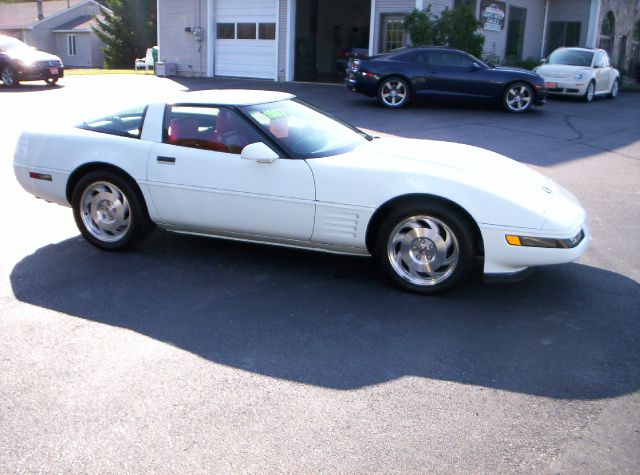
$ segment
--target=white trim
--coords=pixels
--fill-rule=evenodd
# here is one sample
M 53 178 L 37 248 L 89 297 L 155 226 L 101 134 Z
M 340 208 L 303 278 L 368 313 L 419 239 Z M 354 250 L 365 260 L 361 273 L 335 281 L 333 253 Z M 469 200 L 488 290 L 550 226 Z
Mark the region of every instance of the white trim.
M 207 64 L 206 73 L 207 77 L 213 77 L 214 75 L 214 29 L 214 0 L 207 0 Z
M 93 31 L 90 29 L 68 29 L 64 30 L 51 30 L 52 33 L 90 33 Z
M 542 35 L 540 54 L 541 59 L 545 57 L 545 50 L 547 39 L 547 28 L 548 20 L 549 4 L 549 0 L 545 0 L 545 8 L 544 21 Z
M 416 0 L 415 4 L 415 8 L 418 10 L 422 11 L 423 9 L 423 0 Z
M 598 24 L 600 15 L 601 7 L 601 0 L 591 0 L 590 11 L 587 30 L 586 42 L 585 46 L 589 48 L 595 48 L 598 36 L 599 26 Z
M 294 77 L 294 62 L 295 40 L 295 30 L 296 0 L 288 0 L 287 9 L 288 7 L 287 18 L 287 39 L 286 50 L 286 72 L 285 79 L 288 81 L 293 81 Z
M 78 56 L 77 55 L 77 37 L 75 33 L 71 33 L 73 34 L 67 34 L 67 56 L 72 57 Z
M 158 52 L 158 62 L 162 61 L 161 57 L 162 49 L 160 43 L 161 35 L 161 31 L 160 27 L 161 23 L 160 10 L 160 4 L 162 0 L 157 0 L 156 7 L 156 23 L 157 21 L 156 29 Z
M 275 36 L 275 72 L 274 81 L 278 81 L 279 61 L 279 49 L 280 27 L 280 0 L 274 0 L 276 3 L 276 14 L 275 29 L 276 27 Z M 259 21 L 257 24 L 257 36 L 259 39 Z
M 374 45 L 374 33 L 375 19 L 376 17 L 375 12 L 376 8 L 376 4 L 375 0 L 371 0 L 370 22 L 369 45 L 368 55 L 371 56 L 373 55 Z

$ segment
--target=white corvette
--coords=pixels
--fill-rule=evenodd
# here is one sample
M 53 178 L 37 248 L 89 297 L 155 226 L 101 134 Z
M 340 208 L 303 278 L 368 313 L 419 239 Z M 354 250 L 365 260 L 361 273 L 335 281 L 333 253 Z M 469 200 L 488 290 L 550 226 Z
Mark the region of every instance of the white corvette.
M 425 140 L 374 138 L 282 92 L 226 90 L 188 93 L 173 103 L 153 103 L 57 132 L 24 132 L 18 141 L 14 162 L 16 178 L 27 191 L 50 202 L 72 207 L 79 230 L 90 243 L 104 250 L 122 250 L 145 240 L 156 224 L 170 230 L 340 253 L 373 255 L 390 277 L 406 290 L 427 294 L 442 292 L 462 282 L 477 262 L 483 262 L 485 276 L 516 276 L 532 266 L 575 261 L 590 243 L 585 212 L 571 193 L 531 169 L 496 153 L 465 145 Z
M 617 69 L 611 67 L 610 60 L 606 51 L 599 49 L 589 49 L 573 47 L 565 47 L 554 50 L 544 64 L 534 69 L 534 72 L 543 77 L 549 94 L 557 94 L 580 97 L 587 102 L 591 102 L 596 95 L 605 95 L 610 98 L 614 98 L 619 94 L 620 80 L 620 74 Z

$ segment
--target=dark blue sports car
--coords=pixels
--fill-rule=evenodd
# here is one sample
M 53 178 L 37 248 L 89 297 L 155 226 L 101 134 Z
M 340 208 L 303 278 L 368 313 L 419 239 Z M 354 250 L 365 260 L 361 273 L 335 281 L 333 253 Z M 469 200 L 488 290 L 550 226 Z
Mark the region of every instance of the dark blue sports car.
M 547 91 L 542 77 L 532 72 L 523 69 L 498 67 L 488 64 L 465 52 L 453 49 L 440 47 L 410 47 L 399 49 L 367 59 L 350 59 L 347 65 L 345 82 L 348 88 L 372 97 L 376 96 L 383 106 L 391 108 L 403 107 L 416 97 L 471 100 L 476 101 L 491 101 L 500 104 L 509 112 L 524 112 L 534 105 L 542 105 L 546 100 Z

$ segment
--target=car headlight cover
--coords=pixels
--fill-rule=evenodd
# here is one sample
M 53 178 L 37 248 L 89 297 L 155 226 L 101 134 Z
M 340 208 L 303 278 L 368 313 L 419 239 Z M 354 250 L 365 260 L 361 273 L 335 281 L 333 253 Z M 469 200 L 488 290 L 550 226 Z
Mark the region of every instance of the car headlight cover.
M 581 243 L 585 236 L 584 230 L 580 230 L 575 236 L 565 239 L 551 238 L 527 236 L 509 235 L 505 236 L 507 243 L 513 246 L 552 248 L 559 248 L 570 249 L 576 247 Z
M 582 72 L 580 72 L 575 75 L 575 80 L 580 81 L 585 79 L 585 74 Z

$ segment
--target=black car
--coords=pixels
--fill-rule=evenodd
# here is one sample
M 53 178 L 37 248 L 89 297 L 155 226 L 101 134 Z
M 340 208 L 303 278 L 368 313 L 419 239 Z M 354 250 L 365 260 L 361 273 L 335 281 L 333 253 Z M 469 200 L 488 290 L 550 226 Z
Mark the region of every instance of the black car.
M 19 81 L 32 81 L 43 80 L 50 86 L 54 85 L 58 80 L 64 76 L 64 69 L 63 64 L 59 57 L 43 52 L 37 50 L 14 38 L 6 36 L 0 35 L 0 79 L 5 85 L 10 87 L 19 85 Z
M 407 47 L 367 59 L 350 59 L 347 66 L 345 82 L 348 88 L 372 97 L 376 96 L 382 105 L 391 108 L 399 108 L 408 104 L 411 99 L 416 97 L 454 99 L 473 101 L 490 101 L 498 103 L 511 112 L 524 112 L 534 105 L 542 105 L 546 100 L 547 91 L 542 77 L 532 72 L 523 69 L 500 67 L 489 65 L 465 52 L 453 49 L 440 47 Z

